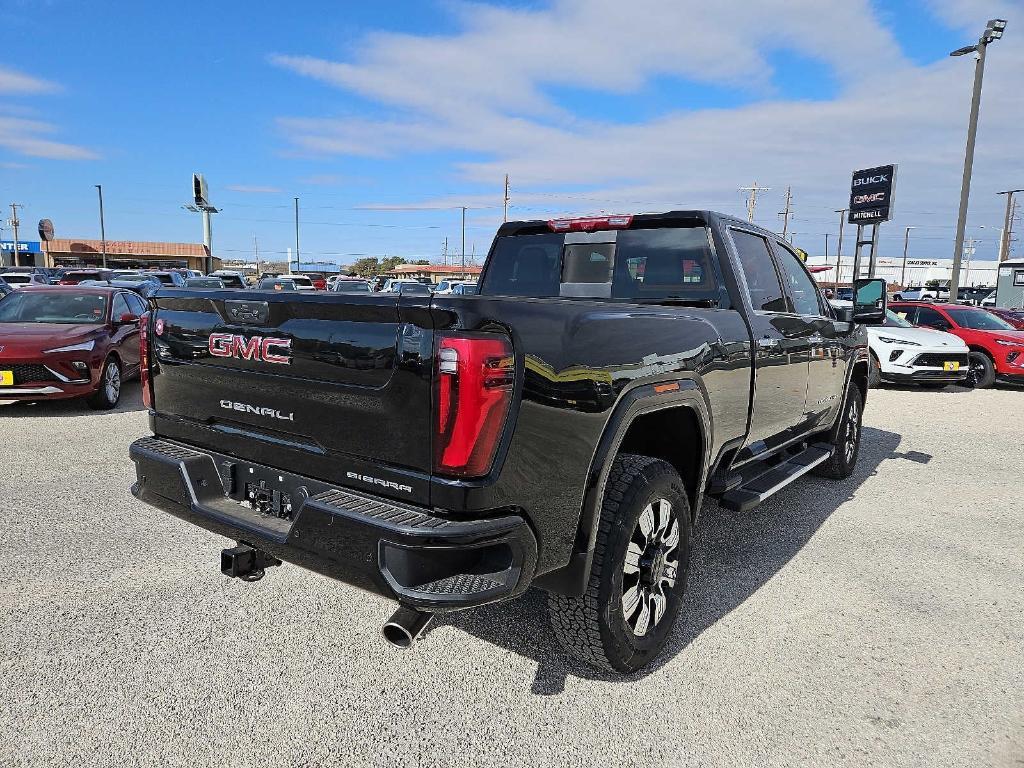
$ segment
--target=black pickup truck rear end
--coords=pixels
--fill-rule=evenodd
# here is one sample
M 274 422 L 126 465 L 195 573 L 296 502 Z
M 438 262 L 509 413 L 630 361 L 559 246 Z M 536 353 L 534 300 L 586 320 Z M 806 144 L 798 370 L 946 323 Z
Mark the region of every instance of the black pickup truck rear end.
M 748 507 L 809 469 L 835 466 L 841 440 L 859 440 L 859 415 L 866 395 L 865 332 L 808 293 L 780 258 L 778 239 L 745 223 L 703 211 L 659 215 L 508 224 L 498 231 L 477 296 L 353 295 L 165 291 L 157 296 L 143 331 L 144 389 L 153 434 L 132 445 L 137 498 L 239 543 L 225 550 L 223 571 L 252 579 L 279 561 L 291 562 L 398 601 L 401 608 L 384 632 L 394 642 L 411 645 L 433 612 L 455 610 L 513 597 L 534 584 L 551 592 L 560 637 L 590 631 L 591 647 L 580 655 L 600 666 L 626 671 L 646 664 L 664 641 L 685 584 L 689 529 L 706 491 Z M 607 599 L 608 550 L 615 545 L 626 564 L 607 612 L 582 629 L 565 623 L 599 592 Z M 636 532 L 606 542 L 614 514 L 633 516 Z M 643 509 L 615 513 L 638 489 L 662 494 Z M 746 269 L 752 237 L 765 263 Z M 820 317 L 797 313 L 799 300 L 816 302 Z M 748 471 L 770 458 L 772 474 Z M 624 502 L 614 489 L 632 482 Z

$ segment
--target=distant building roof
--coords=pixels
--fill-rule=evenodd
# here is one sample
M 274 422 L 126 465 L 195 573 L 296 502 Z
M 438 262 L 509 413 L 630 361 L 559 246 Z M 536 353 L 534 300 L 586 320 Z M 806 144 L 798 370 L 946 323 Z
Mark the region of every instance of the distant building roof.
M 479 275 L 482 271 L 482 267 L 468 265 L 464 268 L 460 265 L 427 265 L 401 264 L 388 271 L 388 274 L 419 274 L 421 273 L 429 275 L 438 274 L 464 274 Z
M 121 254 L 143 256 L 206 257 L 205 245 L 196 243 L 154 242 L 140 241 L 106 240 L 106 254 Z M 63 238 L 56 238 L 43 244 L 43 250 L 52 253 L 66 253 L 99 254 L 104 250 L 102 240 Z

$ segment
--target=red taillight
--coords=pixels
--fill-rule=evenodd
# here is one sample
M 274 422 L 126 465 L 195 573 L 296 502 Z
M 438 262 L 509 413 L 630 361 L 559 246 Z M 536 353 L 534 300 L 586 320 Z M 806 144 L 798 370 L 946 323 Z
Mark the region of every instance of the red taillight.
M 146 312 L 141 315 L 139 323 L 140 361 L 140 376 L 144 406 L 148 408 L 153 408 L 153 399 L 149 363 L 149 327 L 150 313 Z M 163 320 L 157 320 L 158 326 Z
M 547 225 L 552 232 L 589 232 L 602 230 L 625 229 L 631 225 L 633 218 L 632 214 L 615 216 L 591 217 L 548 220 Z
M 444 336 L 439 339 L 437 354 L 438 391 L 436 440 L 434 454 L 434 470 L 440 474 L 458 477 L 478 477 L 487 474 L 493 461 L 511 402 L 514 379 L 514 362 L 512 346 L 507 338 L 492 336 L 478 336 L 466 337 Z

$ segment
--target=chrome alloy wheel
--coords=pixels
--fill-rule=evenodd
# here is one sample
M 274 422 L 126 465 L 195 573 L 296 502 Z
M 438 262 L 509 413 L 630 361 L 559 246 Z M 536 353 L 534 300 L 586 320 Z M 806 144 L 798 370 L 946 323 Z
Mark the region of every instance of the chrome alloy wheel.
M 109 402 L 113 403 L 118 400 L 121 386 L 121 376 L 119 367 L 114 361 L 107 365 L 104 375 L 103 385 L 105 394 Z
M 844 426 L 843 445 L 843 449 L 847 463 L 852 463 L 856 452 L 861 427 L 859 417 L 859 410 L 860 406 L 859 401 L 856 397 L 851 397 L 846 422 Z
M 623 571 L 623 593 L 622 597 L 623 617 L 634 634 L 642 637 L 663 618 L 668 604 L 668 591 L 675 587 L 678 575 L 678 548 L 680 536 L 680 525 L 670 502 L 662 497 L 647 505 L 640 515 L 628 546 Z

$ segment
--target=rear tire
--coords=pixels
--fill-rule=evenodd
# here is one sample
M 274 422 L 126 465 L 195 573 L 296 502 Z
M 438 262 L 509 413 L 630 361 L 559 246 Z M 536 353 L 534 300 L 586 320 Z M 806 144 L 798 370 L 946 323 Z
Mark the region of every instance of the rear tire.
M 567 651 L 599 669 L 630 674 L 648 664 L 662 651 L 680 609 L 688 573 L 691 543 L 691 509 L 683 483 L 675 469 L 664 460 L 624 453 L 615 459 L 606 487 L 589 581 L 584 595 L 570 597 L 549 593 L 549 612 L 554 633 Z
M 118 360 L 114 355 L 107 358 L 101 373 L 99 387 L 95 393 L 87 399 L 88 407 L 98 410 L 109 410 L 115 407 L 119 401 L 120 397 L 122 382 L 121 368 Z
M 851 384 L 845 401 L 837 436 L 831 443 L 834 450 L 832 456 L 813 470 L 818 475 L 833 479 L 844 479 L 853 474 L 859 454 L 859 449 L 862 430 L 863 398 L 858 387 Z
M 994 363 L 988 355 L 982 352 L 971 351 L 969 354 L 969 371 L 967 379 L 968 386 L 980 389 L 991 387 L 994 383 L 996 374 Z

